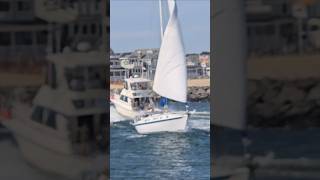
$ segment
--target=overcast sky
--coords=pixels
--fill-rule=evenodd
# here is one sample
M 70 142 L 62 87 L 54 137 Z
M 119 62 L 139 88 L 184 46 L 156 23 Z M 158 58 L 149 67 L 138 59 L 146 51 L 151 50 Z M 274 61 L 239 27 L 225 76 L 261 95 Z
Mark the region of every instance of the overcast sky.
M 132 51 L 139 48 L 160 48 L 160 33 L 159 10 L 159 4 L 158 0 L 111 0 L 110 4 L 111 9 L 110 20 L 110 38 L 111 48 L 116 52 L 125 52 Z M 185 49 L 186 53 L 199 53 L 203 51 L 209 51 L 210 47 L 210 0 L 177 0 L 178 10 L 178 16 L 180 21 Z M 167 1 L 163 0 L 162 5 L 164 9 L 164 25 L 166 24 L 168 16 L 167 5 Z

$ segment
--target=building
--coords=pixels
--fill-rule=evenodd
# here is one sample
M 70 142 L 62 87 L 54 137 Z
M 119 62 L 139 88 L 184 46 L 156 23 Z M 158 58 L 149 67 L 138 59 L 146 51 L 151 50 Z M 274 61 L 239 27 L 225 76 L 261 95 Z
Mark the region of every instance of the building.
M 308 26 L 310 19 L 315 18 L 320 18 L 320 1 L 309 1 L 277 0 L 246 0 L 246 7 L 248 42 L 249 55 L 277 55 L 315 51 L 320 48 L 315 46 L 312 28 Z M 302 11 L 296 11 L 297 7 L 301 7 Z M 303 3 L 298 6 L 295 2 Z M 318 25 L 319 30 L 320 25 Z
M 19 1 L 11 0 L 1 0 L 0 3 L 0 54 L 1 56 L 0 61 L 5 62 L 13 61 L 17 62 L 18 61 L 26 60 L 35 61 L 43 60 L 46 52 L 47 37 L 48 33 L 47 28 L 47 22 L 35 16 L 34 8 L 33 4 L 33 0 L 23 0 Z
M 206 52 L 201 52 L 199 55 L 199 62 L 200 64 L 204 64 L 206 67 L 210 67 L 210 52 L 208 52 L 204 51 Z
M 136 75 L 145 77 L 150 79 L 154 78 L 158 57 L 159 49 L 154 49 L 150 48 L 148 49 L 138 49 L 132 52 L 122 53 L 115 53 L 111 50 L 109 50 L 113 52 L 110 57 L 110 81 L 120 81 L 127 77 Z M 210 75 L 207 74 L 210 73 L 210 52 L 203 52 L 199 54 L 194 53 L 186 55 L 187 69 L 187 74 L 189 79 L 200 78 L 206 78 Z M 127 64 L 129 68 L 125 69 L 123 68 L 122 63 Z M 202 61 L 206 66 L 204 67 L 200 66 Z
M 122 81 L 125 77 L 126 73 L 125 75 L 125 70 L 120 64 L 120 60 L 121 54 L 117 53 L 118 54 L 114 53 L 111 55 L 110 56 L 110 81 Z
M 46 54 L 49 53 L 61 53 L 65 47 L 76 48 L 77 44 L 84 41 L 89 42 L 92 48 L 98 48 L 101 44 L 102 29 L 101 0 L 90 1 L 70 0 L 66 0 L 54 1 L 54 4 L 50 3 L 46 4 L 42 8 L 54 9 L 55 8 L 61 9 L 67 12 L 66 7 L 77 9 L 78 13 L 77 19 L 75 21 L 66 23 L 56 23 L 50 22 L 44 17 L 38 16 L 39 8 L 35 7 L 36 1 L 34 0 L 0 0 L 0 54 L 1 58 L 0 61 L 12 62 L 29 61 L 43 61 Z M 63 18 L 63 14 L 61 14 L 60 18 Z

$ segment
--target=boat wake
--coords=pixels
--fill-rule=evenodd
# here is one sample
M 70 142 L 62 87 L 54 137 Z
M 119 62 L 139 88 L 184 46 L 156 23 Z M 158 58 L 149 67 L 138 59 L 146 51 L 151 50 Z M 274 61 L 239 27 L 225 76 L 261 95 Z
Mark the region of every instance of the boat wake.
M 194 111 L 190 113 L 189 121 L 188 124 L 188 128 L 192 130 L 193 129 L 201 130 L 205 131 L 210 132 L 210 112 L 206 111 L 200 112 Z
M 114 106 L 110 106 L 110 122 L 112 123 L 119 122 L 123 121 L 128 120 L 128 119 L 122 116 L 118 113 L 117 112 Z

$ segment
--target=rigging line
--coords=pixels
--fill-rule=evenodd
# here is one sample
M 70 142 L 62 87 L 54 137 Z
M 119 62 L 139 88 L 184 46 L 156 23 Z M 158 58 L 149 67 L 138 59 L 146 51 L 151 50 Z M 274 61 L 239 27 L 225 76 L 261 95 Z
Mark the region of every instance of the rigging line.
M 159 0 L 159 5 L 160 19 L 160 27 L 161 41 L 162 43 L 163 37 L 163 32 L 164 34 L 163 29 L 163 17 L 162 13 L 163 15 L 162 10 L 162 5 L 161 0 Z

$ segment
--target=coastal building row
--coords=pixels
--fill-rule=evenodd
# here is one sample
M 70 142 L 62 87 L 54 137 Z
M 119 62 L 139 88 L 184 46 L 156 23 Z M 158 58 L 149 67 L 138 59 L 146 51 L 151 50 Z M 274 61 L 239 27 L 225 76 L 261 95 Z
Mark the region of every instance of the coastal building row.
M 110 81 L 122 81 L 125 77 L 129 77 L 135 75 L 143 76 L 152 79 L 154 78 L 155 70 L 158 57 L 159 49 L 138 49 L 133 52 L 121 53 L 115 53 L 110 49 Z M 210 52 L 203 52 L 199 54 L 186 54 L 187 72 L 189 79 L 200 78 L 206 78 L 210 76 Z M 130 64 L 126 65 L 123 64 Z
M 48 13 L 57 9 L 63 9 L 72 8 L 79 12 L 76 20 L 68 23 L 59 23 L 51 22 L 39 16 L 38 13 L 39 9 L 36 5 L 36 0 L 0 0 L 0 62 L 38 61 L 43 61 L 46 54 L 49 53 L 61 53 L 65 47 L 75 48 L 78 43 L 84 41 L 89 43 L 92 48 L 95 48 L 101 44 L 102 28 L 101 7 L 101 0 L 84 1 L 82 0 L 69 0 L 47 1 L 46 8 L 48 8 Z M 63 18 L 63 14 L 61 13 L 61 17 Z
M 248 41 L 249 55 L 281 55 L 295 53 L 314 53 L 320 50 L 320 1 L 304 0 L 246 0 L 246 12 Z

